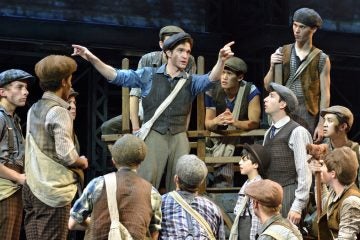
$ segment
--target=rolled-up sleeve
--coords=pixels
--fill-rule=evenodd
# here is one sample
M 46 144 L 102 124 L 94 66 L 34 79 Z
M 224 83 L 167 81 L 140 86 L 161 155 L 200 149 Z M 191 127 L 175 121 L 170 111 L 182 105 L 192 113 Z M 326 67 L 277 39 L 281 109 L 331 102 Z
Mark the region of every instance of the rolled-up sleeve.
M 153 187 L 152 186 L 151 195 L 151 203 L 153 212 L 153 216 L 151 220 L 149 228 L 150 232 L 153 232 L 160 231 L 161 227 L 162 214 L 161 210 L 161 206 L 162 200 L 161 196 L 157 190 Z

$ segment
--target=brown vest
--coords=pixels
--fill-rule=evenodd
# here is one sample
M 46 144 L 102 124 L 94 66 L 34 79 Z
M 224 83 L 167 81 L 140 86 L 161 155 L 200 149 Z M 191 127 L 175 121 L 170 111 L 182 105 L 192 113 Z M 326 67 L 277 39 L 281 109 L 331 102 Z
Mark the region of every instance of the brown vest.
M 320 77 L 319 66 L 320 54 L 318 54 L 308 65 L 299 76 L 303 90 L 306 106 L 308 111 L 315 117 L 319 112 L 320 98 L 321 93 L 320 92 Z M 285 85 L 289 78 L 290 74 L 290 66 L 291 52 L 293 44 L 283 45 L 283 81 L 283 85 Z M 313 46 L 312 50 L 315 48 Z
M 117 191 L 116 191 L 119 214 L 119 220 L 127 229 L 133 238 L 134 239 L 143 240 L 147 236 L 150 222 L 152 218 L 153 214 L 151 203 L 151 191 L 152 187 L 150 183 L 140 177 L 134 172 L 129 169 L 121 169 L 116 173 L 117 187 Z M 105 183 L 100 197 L 94 205 L 91 220 L 91 233 L 92 235 L 90 239 L 108 239 L 108 235 L 110 228 L 110 224 L 111 222 L 108 207 Z
M 319 231 L 320 239 L 325 239 L 329 238 L 329 229 L 333 234 L 335 238 L 337 238 L 339 230 L 340 218 L 340 210 L 342 206 L 343 201 L 347 198 L 351 196 L 355 196 L 360 197 L 360 193 L 359 190 L 355 184 L 351 184 L 353 185 L 348 189 L 346 191 L 343 195 L 333 206 L 333 210 L 330 215 L 331 216 L 327 216 L 327 212 L 328 202 L 326 203 L 324 211 L 320 218 L 318 225 Z M 359 235 L 358 238 L 359 240 Z

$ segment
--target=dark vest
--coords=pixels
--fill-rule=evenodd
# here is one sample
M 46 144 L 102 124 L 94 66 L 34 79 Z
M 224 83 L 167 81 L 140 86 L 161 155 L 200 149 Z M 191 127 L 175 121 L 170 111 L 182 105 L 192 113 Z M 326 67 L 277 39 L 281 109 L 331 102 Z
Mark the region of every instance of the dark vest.
M 162 134 L 164 134 L 169 130 L 171 134 L 175 134 L 186 131 L 187 121 L 187 116 L 190 112 L 192 100 L 191 87 L 191 81 L 192 77 L 190 75 L 186 82 L 176 96 L 172 102 L 159 117 L 155 122 L 152 129 Z M 174 88 L 179 79 L 175 78 L 169 82 L 166 76 L 162 74 L 153 73 L 152 78 L 152 86 L 150 91 L 148 95 L 144 98 L 142 102 L 144 111 L 144 122 L 148 121 L 154 114 L 159 105 L 164 101 Z
M 213 99 L 216 109 L 216 114 L 217 116 L 222 113 L 227 109 L 225 100 L 227 96 L 223 88 L 222 88 L 220 83 L 216 83 L 216 84 L 213 91 Z M 247 83 L 246 84 L 243 97 L 246 101 L 241 101 L 240 111 L 238 120 L 245 121 L 243 120 L 248 120 L 248 104 L 247 97 L 251 89 L 251 83 Z M 219 126 L 217 127 L 219 130 L 223 130 L 227 128 L 227 126 Z M 244 83 L 245 84 L 242 80 L 241 83 L 241 87 Z
M 30 122 L 29 131 L 33 137 L 36 143 L 42 152 L 49 157 L 58 162 L 60 161 L 56 155 L 55 142 L 54 136 L 50 136 L 45 128 L 45 124 L 46 116 L 48 112 L 52 107 L 56 106 L 60 106 L 58 102 L 48 99 L 41 99 L 33 105 L 30 117 L 31 121 Z
M 321 53 L 314 57 L 314 58 L 302 72 L 299 77 L 301 81 L 307 109 L 314 117 L 319 113 L 320 97 L 321 93 L 320 92 L 320 81 L 319 62 Z M 290 74 L 290 66 L 291 52 L 293 44 L 283 45 L 283 81 L 286 81 L 282 84 L 285 85 L 289 78 Z
M 133 171 L 126 169 L 121 169 L 116 174 L 117 188 L 116 192 L 119 215 L 119 221 L 124 225 L 135 240 L 139 239 L 144 240 L 147 233 L 153 214 L 151 203 L 151 191 L 152 187 L 150 183 L 141 178 Z M 108 235 L 111 222 L 108 207 L 105 183 L 101 195 L 94 205 L 91 220 L 91 231 L 92 236 L 91 239 L 108 239 Z
M 328 202 L 327 202 L 323 213 L 320 218 L 318 228 L 319 226 L 319 231 L 320 237 L 322 236 L 324 237 L 320 239 L 324 239 L 328 238 L 329 230 L 333 233 L 333 234 L 336 239 L 338 236 L 340 220 L 340 210 L 342 206 L 343 201 L 347 198 L 351 196 L 355 196 L 360 197 L 360 193 L 359 190 L 355 184 L 354 183 L 351 187 L 346 190 L 346 191 L 338 201 L 332 206 L 333 210 L 330 216 L 327 216 L 327 212 Z M 357 236 L 357 239 L 360 239 L 359 236 Z
M 265 148 L 270 152 L 271 156 L 271 161 L 267 172 L 268 179 L 278 182 L 280 185 L 285 186 L 295 183 L 297 176 L 295 163 L 294 158 L 294 152 L 290 149 L 288 145 L 289 139 L 293 130 L 300 125 L 291 119 L 290 121 L 281 128 L 271 140 L 268 133 L 264 143 Z

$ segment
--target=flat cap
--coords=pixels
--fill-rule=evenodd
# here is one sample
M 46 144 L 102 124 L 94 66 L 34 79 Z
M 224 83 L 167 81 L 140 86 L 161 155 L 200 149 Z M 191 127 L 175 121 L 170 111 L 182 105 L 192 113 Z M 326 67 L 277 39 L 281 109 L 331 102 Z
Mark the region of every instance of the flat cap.
M 203 182 L 207 175 L 208 171 L 206 166 L 204 162 L 195 155 L 182 155 L 178 160 L 176 167 L 176 174 L 180 180 L 190 187 L 196 188 L 197 187 Z
M 318 13 L 314 10 L 309 8 L 301 8 L 294 12 L 293 21 L 299 22 L 307 26 L 312 27 L 316 27 L 320 28 L 322 25 L 322 19 Z
M 349 129 L 352 127 L 354 119 L 352 112 L 347 108 L 343 106 L 335 105 L 322 110 L 321 111 L 320 113 L 323 118 L 326 114 L 331 113 L 337 115 L 339 118 L 347 123 L 349 127 Z
M 146 155 L 147 148 L 143 140 L 131 134 L 125 134 L 115 142 L 115 143 L 110 149 L 111 154 L 114 161 L 118 164 L 128 166 L 132 166 L 140 164 L 144 159 Z
M 226 67 L 235 72 L 239 72 L 246 73 L 247 71 L 247 64 L 240 58 L 236 57 L 232 56 L 234 57 L 231 57 L 225 61 L 225 67 Z
M 263 177 L 268 168 L 270 163 L 270 155 L 264 146 L 263 146 L 259 144 L 254 144 L 250 145 L 246 143 L 245 143 L 243 147 L 246 151 L 254 157 L 254 163 L 258 163 L 259 168 L 258 169 L 260 175 Z
M 177 26 L 171 25 L 167 25 L 169 26 L 164 26 L 164 27 L 160 29 L 159 33 L 159 37 L 160 39 L 165 35 L 170 36 L 177 33 L 184 32 L 184 30 Z
M 180 33 L 175 34 L 171 36 L 164 41 L 163 47 L 163 51 L 171 50 L 177 46 L 177 44 L 183 40 L 188 39 L 190 42 L 191 48 L 193 44 L 193 40 L 190 35 L 190 34 L 184 32 L 180 32 Z
M 75 97 L 79 95 L 78 91 L 77 93 L 72 87 L 70 90 L 69 97 Z
M 36 79 L 32 75 L 22 70 L 18 69 L 9 69 L 11 70 L 7 70 L 0 73 L 0 87 L 1 87 L 14 81 L 21 80 L 25 80 L 30 83 Z
M 280 96 L 286 103 L 289 110 L 291 112 L 295 111 L 298 105 L 298 101 L 296 95 L 288 88 L 282 85 L 278 84 L 274 82 L 271 82 L 270 85 L 270 89 L 273 91 L 277 92 Z
M 257 200 L 258 201 L 263 205 L 269 207 L 278 207 L 282 203 L 283 197 L 283 190 L 280 184 L 277 183 L 273 181 L 266 179 L 262 180 L 256 181 L 248 185 L 245 190 L 245 194 L 252 198 Z

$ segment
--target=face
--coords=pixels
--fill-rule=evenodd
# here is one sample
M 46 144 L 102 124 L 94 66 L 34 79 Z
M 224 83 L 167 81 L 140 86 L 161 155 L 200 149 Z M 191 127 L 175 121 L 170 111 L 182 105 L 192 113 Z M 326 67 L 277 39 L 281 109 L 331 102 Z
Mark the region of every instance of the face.
M 239 79 L 237 75 L 233 72 L 227 69 L 224 69 L 221 76 L 221 87 L 224 89 L 230 89 L 235 88 L 239 86 Z
M 253 163 L 252 163 L 251 159 L 250 161 L 250 157 L 247 153 L 246 155 L 242 156 L 239 162 L 240 170 L 241 174 L 243 175 L 247 175 L 252 173 L 256 171 L 257 171 L 258 165 L 259 164 Z
M 269 94 L 264 100 L 264 108 L 266 113 L 269 114 L 275 113 L 282 109 L 285 109 L 286 105 L 287 104 L 283 101 L 280 101 L 280 97 L 277 92 L 272 91 Z
M 168 62 L 169 66 L 170 64 L 177 68 L 181 70 L 184 70 L 186 67 L 188 63 L 189 58 L 191 53 L 191 47 L 189 43 L 187 42 L 186 42 L 182 44 L 179 44 L 176 48 L 171 51 L 167 51 L 168 58 Z
M 330 137 L 335 135 L 338 131 L 339 121 L 336 115 L 334 114 L 329 113 L 324 116 L 323 131 L 324 129 L 324 137 Z
M 66 100 L 69 98 L 70 90 L 72 86 L 72 75 L 71 75 L 66 79 L 64 79 L 62 83 L 63 84 L 62 88 L 63 86 L 63 94 L 62 98 Z
M 69 96 L 68 103 L 69 103 L 71 108 L 70 109 L 70 113 L 73 120 L 75 120 L 76 116 L 76 101 L 75 96 L 71 96 L 70 98 Z
M 313 34 L 316 30 L 316 28 L 312 28 L 303 24 L 299 22 L 294 21 L 293 24 L 293 31 L 295 39 L 298 42 L 305 42 L 309 40 L 312 36 Z
M 332 170 L 332 172 L 328 172 L 328 170 L 325 164 L 323 164 L 321 168 L 321 182 L 326 184 L 328 185 L 332 178 L 333 172 Z
M 20 107 L 25 105 L 27 98 L 27 97 L 29 93 L 27 89 L 27 84 L 26 82 L 18 81 L 13 81 L 7 85 L 2 88 L 0 88 L 1 96 L 6 98 L 9 104 L 13 105 L 15 107 Z

